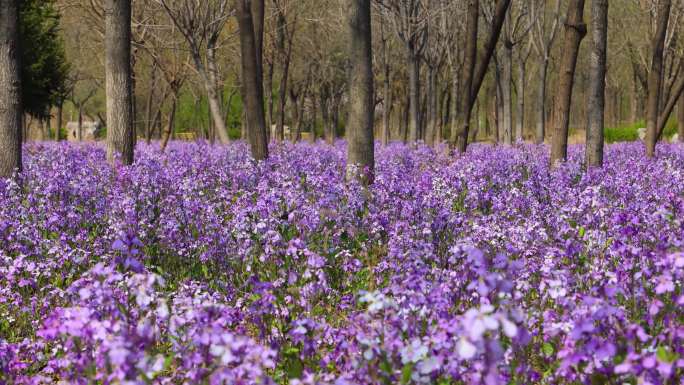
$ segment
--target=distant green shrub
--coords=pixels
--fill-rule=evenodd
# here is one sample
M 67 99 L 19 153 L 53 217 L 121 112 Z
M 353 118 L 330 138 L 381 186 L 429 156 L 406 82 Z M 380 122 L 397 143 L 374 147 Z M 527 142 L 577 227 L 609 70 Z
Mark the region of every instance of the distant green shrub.
M 606 127 L 604 130 L 605 143 L 610 143 L 630 141 L 634 141 L 639 140 L 638 131 L 639 127 L 646 127 L 645 121 L 641 120 L 634 123 L 616 127 Z M 666 124 L 663 134 L 663 139 L 669 139 L 678 132 L 678 124 L 676 118 L 671 117 Z

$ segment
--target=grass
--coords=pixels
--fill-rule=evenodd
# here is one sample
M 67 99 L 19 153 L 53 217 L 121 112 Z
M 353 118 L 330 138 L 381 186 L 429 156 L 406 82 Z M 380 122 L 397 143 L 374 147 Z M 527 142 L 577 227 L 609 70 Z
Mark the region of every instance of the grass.
M 604 135 L 606 143 L 610 143 L 630 141 L 634 141 L 639 140 L 638 131 L 639 127 L 646 127 L 646 122 L 642 120 L 634 123 L 616 127 L 606 127 L 604 130 Z M 663 138 L 669 139 L 677 133 L 677 120 L 673 118 L 670 118 L 667 123 L 663 133 Z

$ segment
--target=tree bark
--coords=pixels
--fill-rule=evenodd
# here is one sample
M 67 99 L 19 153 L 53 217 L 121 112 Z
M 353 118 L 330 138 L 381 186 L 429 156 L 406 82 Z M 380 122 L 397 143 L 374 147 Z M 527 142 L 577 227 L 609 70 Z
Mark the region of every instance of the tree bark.
M 560 70 L 557 90 L 558 90 L 554 114 L 554 128 L 551 151 L 550 163 L 554 168 L 558 161 L 565 161 L 567 157 L 567 147 L 570 111 L 574 78 L 580 43 L 586 34 L 586 26 L 583 20 L 583 16 L 584 0 L 570 0 L 568 6 L 567 19 L 565 26 L 564 41 L 560 66 Z
M 471 142 L 476 141 L 480 130 L 480 103 L 477 99 L 476 101 L 473 108 L 473 125 L 472 123 L 473 128 L 472 133 Z
M 78 106 L 78 113 L 77 132 L 76 137 L 78 142 L 81 142 L 83 138 L 82 137 L 83 116 L 83 103 L 79 103 Z
M 317 100 L 315 91 L 312 90 L 311 93 L 312 106 L 311 115 L 311 130 L 310 141 L 311 143 L 315 143 L 317 138 L 316 137 L 316 128 L 318 112 L 317 104 Z
M 145 132 L 147 144 L 149 144 L 151 140 L 152 122 L 152 107 L 154 99 L 155 91 L 157 84 L 156 76 L 157 70 L 156 60 L 152 67 L 150 77 L 150 86 L 147 101 L 146 99 L 145 116 Z
M 505 132 L 502 121 L 503 119 L 503 96 L 501 76 L 501 71 L 497 62 L 494 75 L 495 80 L 496 90 L 494 116 L 495 116 L 496 138 L 496 143 L 499 144 L 503 142 L 505 137 Z
M 512 138 L 513 134 L 512 129 L 512 91 L 511 87 L 512 81 L 512 44 L 507 41 L 503 43 L 502 66 L 502 77 L 503 117 L 504 145 L 512 145 Z
M 285 140 L 284 131 L 285 121 L 287 92 L 288 80 L 290 61 L 290 55 L 289 53 L 285 55 L 283 65 L 279 93 L 278 117 L 276 129 L 276 140 L 281 141 Z
M 436 143 L 438 131 L 438 104 L 437 89 L 438 91 L 437 82 L 437 69 L 432 67 L 428 67 L 427 80 L 427 111 L 426 116 L 427 120 L 425 136 L 425 141 L 428 146 L 432 146 Z
M 265 4 L 264 0 L 249 0 L 251 14 L 253 26 L 255 47 L 257 81 L 257 83 L 263 87 L 263 42 L 265 14 Z M 262 94 L 263 96 L 263 89 Z
M 192 54 L 194 63 L 207 94 L 207 98 L 209 107 L 209 111 L 211 115 L 215 130 L 218 134 L 221 143 L 226 144 L 230 141 L 221 109 L 221 104 L 219 100 L 219 96 L 216 89 L 216 82 L 212 77 L 210 68 L 215 67 L 215 63 L 209 62 L 215 58 L 207 52 L 207 69 L 203 64 L 198 50 L 192 50 L 197 52 Z
M 677 110 L 678 108 L 678 141 L 680 142 L 684 142 L 684 94 L 680 95 Z
M 540 70 L 538 87 L 540 87 L 538 91 L 539 95 L 537 105 L 537 117 L 536 142 L 538 144 L 544 143 L 546 132 L 546 82 L 548 70 L 548 64 L 549 60 L 548 58 L 544 58 L 542 63 L 539 68 Z
M 456 139 L 458 131 L 460 128 L 458 119 L 459 113 L 461 106 L 461 91 L 460 82 L 462 77 L 461 75 L 461 71 L 452 70 L 451 95 L 451 123 L 449 135 L 449 140 L 453 143 Z
M 58 143 L 61 139 L 61 130 L 63 123 L 63 106 L 64 102 L 62 98 L 59 98 L 57 102 L 56 122 L 55 133 L 55 139 Z
M 517 103 L 515 137 L 517 142 L 521 142 L 524 140 L 525 112 L 526 83 L 526 62 L 521 59 L 518 62 L 518 72 L 517 95 Z
M 168 121 L 163 133 L 160 147 L 160 151 L 164 152 L 172 135 L 175 123 L 175 117 L 177 106 L 177 94 L 173 94 L 171 98 L 171 105 L 169 113 Z
M 464 152 L 466 151 L 470 117 L 470 102 L 473 79 L 477 55 L 477 42 L 479 11 L 479 0 L 469 0 L 468 7 L 466 25 L 466 43 L 464 60 L 462 74 L 461 93 L 460 99 L 461 105 L 456 114 L 456 131 L 452 126 L 451 139 L 452 144 L 458 140 L 459 151 Z
M 383 124 L 382 141 L 382 145 L 385 146 L 389 143 L 391 138 L 390 123 L 390 119 L 392 107 L 391 77 L 390 67 L 388 62 L 385 56 L 385 62 L 383 66 L 384 70 L 383 89 Z M 387 55 L 386 50 L 385 48 L 385 55 Z
M 652 42 L 653 51 L 652 55 L 651 68 L 648 77 L 648 90 L 647 109 L 646 154 L 649 157 L 654 157 L 658 131 L 658 118 L 661 101 L 662 83 L 663 57 L 665 39 L 669 20 L 671 5 L 671 0 L 658 0 L 657 5 L 658 6 L 656 33 Z
M 642 101 L 641 94 L 639 88 L 639 81 L 636 72 L 634 72 L 632 78 L 633 78 L 632 87 L 631 101 L 630 106 L 630 122 L 634 123 L 638 121 L 642 115 Z
M 298 100 L 300 96 L 293 90 L 295 89 L 290 89 L 289 94 L 290 103 L 292 111 L 292 115 L 294 128 L 294 136 L 291 138 L 293 142 L 298 142 L 301 137 L 301 129 L 302 113 L 299 106 L 300 104 Z
M 592 0 L 591 7 L 591 22 L 593 43 L 590 58 L 590 73 L 588 107 L 588 123 L 586 134 L 585 160 L 587 167 L 603 167 L 604 125 L 605 91 L 608 14 L 608 0 Z
M 267 113 L 266 117 L 267 127 L 267 132 L 270 132 L 271 128 L 274 124 L 274 115 L 273 111 L 274 107 L 273 94 L 273 85 L 274 65 L 272 61 L 267 63 L 268 69 L 266 73 L 266 84 L 264 85 L 266 102 Z M 243 100 L 244 102 L 244 94 L 242 93 Z
M 280 6 L 276 4 L 277 35 L 278 39 L 277 45 L 280 58 L 282 62 L 282 68 L 279 91 L 279 110 L 278 119 L 276 127 L 276 141 L 282 141 L 285 139 L 284 131 L 288 86 L 289 70 L 291 58 L 292 48 L 291 40 L 288 39 L 288 25 L 283 11 Z
M 351 67 L 349 73 L 349 114 L 347 128 L 348 152 L 346 173 L 347 179 L 356 179 L 364 183 L 372 183 L 374 172 L 374 134 L 373 130 L 374 116 L 373 74 L 372 67 L 372 46 L 370 0 L 347 0 L 350 34 L 350 53 Z
M 322 123 L 324 140 L 331 145 L 334 143 L 335 137 L 335 128 L 333 130 L 330 116 L 329 101 L 330 98 L 327 90 L 323 89 L 319 97 L 320 108 Z
M 684 74 L 680 74 L 680 76 L 676 83 L 673 86 L 672 92 L 670 94 L 669 99 L 666 103 L 658 117 L 657 128 L 656 142 L 661 139 L 666 124 L 680 97 L 684 91 Z
M 409 107 L 410 111 L 409 120 L 409 135 L 408 139 L 411 144 L 415 144 L 419 139 L 421 123 L 420 116 L 420 97 L 421 93 L 420 88 L 420 59 L 414 51 L 413 47 L 407 47 L 409 79 L 409 93 L 410 103 Z
M 477 43 L 477 18 L 479 2 L 471 0 L 469 4 L 469 15 L 468 19 L 474 19 L 471 25 L 466 27 L 467 32 L 466 55 L 471 56 L 472 68 L 463 75 L 469 77 L 468 82 L 464 81 L 464 95 L 467 95 L 466 100 L 463 104 L 465 108 L 461 111 L 462 119 L 462 129 L 460 129 L 460 136 L 458 146 L 461 153 L 466 152 L 468 141 L 468 135 L 471 113 L 472 108 L 476 99 L 485 76 L 490 62 L 494 53 L 511 0 L 497 0 L 494 15 L 492 22 L 492 28 L 484 46 L 482 57 L 475 66 Z M 474 44 L 474 48 L 469 46 Z
M 473 80 L 471 86 L 469 103 L 471 108 L 474 104 L 494 53 L 510 4 L 512 0 L 497 0 L 495 11 L 492 22 L 492 28 L 485 43 L 482 55 L 474 70 Z
M 107 0 L 105 4 L 105 18 L 106 80 L 107 130 L 107 159 L 110 163 L 114 163 L 118 155 L 123 164 L 128 165 L 133 164 L 134 152 L 134 135 L 132 97 L 131 40 L 131 0 Z
M 402 110 L 400 126 L 401 128 L 401 139 L 405 144 L 408 143 L 408 138 L 410 114 L 410 107 L 411 101 L 410 95 L 406 92 L 406 99 L 404 104 L 404 108 Z
M 244 92 L 246 98 L 245 103 L 247 126 L 247 133 L 250 144 L 252 157 L 257 161 L 266 159 L 268 156 L 268 145 L 264 114 L 263 101 L 263 87 L 260 81 L 261 78 L 258 73 L 257 44 L 255 37 L 253 18 L 250 7 L 249 0 L 236 0 L 236 5 L 239 28 L 240 43 L 241 49 L 241 62 Z

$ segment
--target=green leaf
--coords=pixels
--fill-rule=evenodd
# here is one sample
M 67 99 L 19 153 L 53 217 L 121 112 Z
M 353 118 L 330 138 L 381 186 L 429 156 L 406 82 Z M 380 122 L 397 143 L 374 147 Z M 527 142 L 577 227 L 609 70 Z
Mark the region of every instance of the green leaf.
M 665 346 L 659 346 L 656 352 L 657 359 L 661 362 L 667 363 L 671 363 L 677 360 L 678 356 L 676 353 L 670 351 L 669 347 Z
M 401 383 L 403 384 L 407 384 L 410 382 L 412 373 L 413 371 L 414 364 L 412 363 L 407 363 L 402 369 L 402 378 Z
M 578 233 L 580 238 L 583 238 L 586 232 L 586 230 L 583 226 L 579 228 L 579 232 Z
M 544 354 L 544 355 L 548 357 L 553 355 L 554 353 L 554 348 L 552 344 L 548 342 L 545 342 L 542 346 L 542 351 Z

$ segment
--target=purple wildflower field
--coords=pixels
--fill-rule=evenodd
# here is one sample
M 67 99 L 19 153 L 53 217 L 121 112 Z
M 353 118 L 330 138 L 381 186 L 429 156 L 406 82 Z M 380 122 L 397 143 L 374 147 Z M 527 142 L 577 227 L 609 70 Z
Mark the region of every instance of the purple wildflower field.
M 38 143 L 25 146 L 25 171 L 19 184 L 0 180 L 0 384 L 360 384 L 683 384 L 684 375 L 684 147 L 663 144 L 655 161 L 644 157 L 642 143 L 608 145 L 605 168 L 585 172 L 582 167 L 583 147 L 571 147 L 568 163 L 550 172 L 546 146 L 493 147 L 475 144 L 465 156 L 449 155 L 445 149 L 413 148 L 398 144 L 377 148 L 376 183 L 369 188 L 343 181 L 346 145 L 290 144 L 273 147 L 270 159 L 258 165 L 250 161 L 245 143 L 222 146 L 173 142 L 163 155 L 155 146 L 139 145 L 134 166 L 114 168 L 106 164 L 104 149 L 97 145 Z

